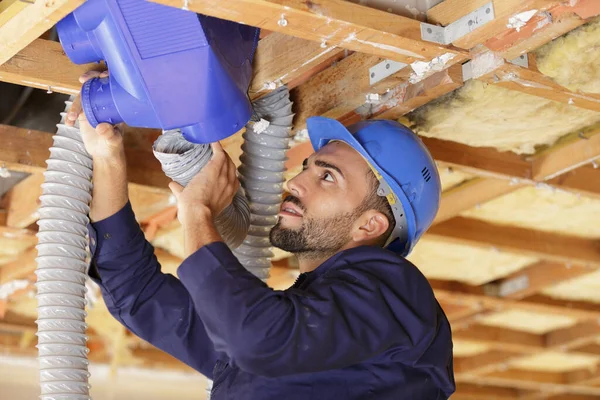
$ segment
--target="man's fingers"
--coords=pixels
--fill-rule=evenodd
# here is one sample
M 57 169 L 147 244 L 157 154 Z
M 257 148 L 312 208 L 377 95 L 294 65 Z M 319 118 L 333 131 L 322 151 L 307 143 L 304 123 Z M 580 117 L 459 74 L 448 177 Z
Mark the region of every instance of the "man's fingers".
M 184 188 L 184 187 L 179 184 L 178 183 L 173 181 L 168 184 L 169 188 L 172 192 L 174 196 L 178 199 Z
M 108 75 L 108 71 L 88 71 L 80 76 L 79 79 L 80 83 L 84 83 L 89 80 L 93 78 L 101 77 L 107 77 Z
M 74 125 L 82 111 L 81 99 L 78 95 L 73 102 L 70 108 L 65 120 L 65 124 L 68 126 L 74 126 Z
M 218 155 L 216 154 L 222 155 L 226 154 L 220 142 L 214 142 L 210 144 L 213 151 L 213 154 Z

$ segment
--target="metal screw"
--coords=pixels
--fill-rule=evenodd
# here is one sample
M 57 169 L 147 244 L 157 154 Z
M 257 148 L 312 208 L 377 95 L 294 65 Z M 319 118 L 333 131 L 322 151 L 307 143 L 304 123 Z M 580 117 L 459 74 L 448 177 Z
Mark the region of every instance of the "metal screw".
M 322 48 L 326 48 L 327 46 L 327 42 L 324 40 L 322 40 L 320 47 Z
M 374 78 L 375 77 L 375 73 L 373 71 L 370 76 L 372 77 L 370 78 Z
M 183 3 L 182 10 L 187 10 L 185 11 L 189 10 L 188 4 L 189 6 L 189 0 L 184 0 Z
M 48 93 L 49 94 L 53 93 L 51 86 L 48 86 L 47 94 Z
M 427 28 L 427 31 L 430 35 L 432 33 L 432 29 L 431 28 Z
M 288 25 L 288 21 L 286 20 L 284 15 L 282 13 L 280 20 L 278 21 L 278 25 L 282 27 L 284 27 Z
M 473 20 L 469 20 L 468 23 L 468 25 L 469 27 L 473 25 Z
M 579 138 L 586 140 L 590 139 L 589 138 L 585 136 L 583 132 L 579 132 L 578 135 Z
M 486 8 L 486 12 L 485 10 L 486 14 L 488 14 L 492 11 L 491 10 L 490 8 Z
M 599 165 L 598 164 L 594 159 L 591 163 L 594 169 L 598 169 Z
M 388 69 L 390 68 L 390 64 L 388 62 L 388 65 L 387 63 L 385 68 Z

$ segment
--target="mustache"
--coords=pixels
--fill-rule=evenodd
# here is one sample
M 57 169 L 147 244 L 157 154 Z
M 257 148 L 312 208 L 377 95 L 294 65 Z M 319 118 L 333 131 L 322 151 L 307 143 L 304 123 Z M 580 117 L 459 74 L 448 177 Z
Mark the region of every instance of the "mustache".
M 299 208 L 303 212 L 307 211 L 306 210 L 301 201 L 296 197 L 292 195 L 288 195 L 283 201 L 284 202 L 289 202 L 293 204 Z

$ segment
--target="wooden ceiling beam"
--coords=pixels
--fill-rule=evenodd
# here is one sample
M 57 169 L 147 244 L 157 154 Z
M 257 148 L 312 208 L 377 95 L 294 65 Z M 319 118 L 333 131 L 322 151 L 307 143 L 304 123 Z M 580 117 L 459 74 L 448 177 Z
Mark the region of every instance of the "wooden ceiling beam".
M 600 396 L 600 387 L 594 387 L 564 383 L 563 379 L 563 375 L 555 375 L 551 373 L 536 373 L 532 371 L 523 372 L 520 376 L 520 371 L 516 371 L 509 373 L 500 372 L 496 373 L 492 376 L 484 375 L 466 375 L 456 376 L 456 381 L 465 383 L 478 384 L 488 386 L 495 386 L 534 391 L 542 390 L 551 393 L 565 393 L 579 395 Z M 560 382 L 538 382 L 541 380 L 552 380 L 554 379 Z M 524 377 L 532 378 L 532 380 L 525 380 Z M 565 397 L 566 400 L 572 397 Z
M 534 10 L 538 13 L 548 10 L 560 3 L 559 1 L 543 0 L 493 0 L 494 19 L 460 38 L 454 41 L 453 45 L 460 48 L 469 50 L 480 44 L 487 44 L 491 39 L 501 37 L 508 35 L 514 35 L 515 30 L 510 22 L 510 18 L 516 16 L 521 13 Z M 475 10 L 487 4 L 491 0 L 446 0 L 427 11 L 427 18 L 430 23 L 446 26 Z M 533 29 L 530 33 L 526 30 L 523 34 L 517 36 L 513 41 L 523 40 L 533 34 Z M 520 25 L 519 31 L 526 26 L 526 21 Z
M 593 111 L 600 112 L 600 95 L 591 93 L 584 93 L 574 92 L 558 84 L 548 77 L 544 75 L 533 67 L 527 68 L 521 67 L 503 60 L 498 60 L 498 64 L 494 66 L 491 71 L 475 78 L 484 82 L 527 94 L 554 101 Z
M 344 49 L 336 47 L 329 47 L 323 48 L 320 43 L 278 33 L 273 33 L 259 41 L 254 61 L 254 75 L 249 90 L 250 97 L 255 99 L 282 85 L 287 85 L 291 89 L 299 84 L 308 75 L 313 75 L 337 61 L 344 59 Z
M 576 13 L 580 6 L 594 6 L 595 0 L 579 0 L 579 4 L 575 6 L 566 6 L 564 2 L 555 5 L 551 7 L 544 13 L 539 13 L 533 16 L 518 32 L 513 29 L 490 39 L 485 42 L 485 46 L 489 49 L 499 54 L 504 58 L 508 60 L 513 60 L 523 54 L 528 53 L 557 38 L 575 29 L 584 24 L 589 16 L 585 13 L 583 17 Z
M 0 161 L 4 163 L 8 169 L 33 173 L 39 173 L 44 171 L 46 167 L 45 163 L 50 154 L 49 149 L 53 144 L 52 134 L 4 125 L 0 125 L 0 135 L 4 143 L 0 148 Z M 137 148 L 129 146 L 126 141 L 125 147 L 128 164 L 127 172 L 129 181 L 167 193 L 169 192 L 167 187 L 170 180 L 164 174 L 158 161 L 153 155 L 151 146 L 144 148 Z M 125 135 L 127 141 L 127 136 L 148 135 L 154 137 L 158 135 L 157 130 L 137 129 L 130 128 L 131 135 Z
M 1 13 L 0 16 L 5 13 L 10 14 L 8 17 L 4 14 L 3 19 L 0 23 L 0 66 L 52 27 L 56 23 L 84 2 L 84 0 L 53 0 L 51 1 L 44 1 L 26 2 L 26 6 L 13 4 Z
M 37 211 L 39 207 L 39 198 L 42 193 L 41 185 L 44 181 L 44 175 L 41 173 L 34 173 L 18 183 L 5 194 L 8 209 L 6 226 L 16 228 L 26 228 L 35 222 L 38 217 Z
M 460 50 L 421 40 L 420 21 L 340 0 L 320 0 L 319 2 L 292 0 L 205 0 L 186 3 L 191 11 L 223 19 L 235 21 L 321 43 L 326 47 L 339 47 L 409 64 L 416 61 L 429 62 L 434 58 L 446 54 L 454 55 L 448 65 L 464 61 L 468 55 Z M 160 3 L 176 7 L 182 7 L 182 0 L 154 0 Z
M 498 280 L 485 285 L 485 292 L 489 295 L 493 295 L 506 298 L 519 299 L 538 293 L 544 289 L 565 281 L 594 272 L 596 268 L 557 262 L 541 261 L 513 273 L 504 278 Z
M 460 244 L 483 248 L 493 248 L 511 253 L 531 256 L 551 261 L 583 265 L 600 266 L 600 241 L 534 230 L 512 226 L 501 226 L 474 219 L 457 217 L 435 225 L 428 230 L 425 236 Z
M 483 386 L 481 385 L 471 384 L 459 382 L 457 385 L 456 391 L 452 396 L 452 400 L 512 400 L 521 398 L 522 394 L 519 390 L 508 388 Z

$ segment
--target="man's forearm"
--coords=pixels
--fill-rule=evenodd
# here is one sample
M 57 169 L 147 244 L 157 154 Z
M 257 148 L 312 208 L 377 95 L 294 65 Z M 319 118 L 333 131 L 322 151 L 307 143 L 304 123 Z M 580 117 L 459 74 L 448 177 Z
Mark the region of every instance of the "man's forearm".
M 92 222 L 96 222 L 112 216 L 120 210 L 127 204 L 128 200 L 127 178 L 126 171 L 126 162 L 124 152 L 120 152 L 113 157 L 107 158 L 93 159 L 93 191 L 90 214 L 90 218 Z
M 214 224 L 212 215 L 208 209 L 200 208 L 199 209 L 193 210 L 187 213 L 183 226 L 184 234 L 184 244 L 185 256 L 188 257 L 194 253 L 199 249 L 211 243 L 223 241 Z

